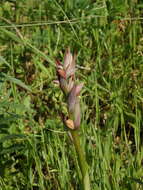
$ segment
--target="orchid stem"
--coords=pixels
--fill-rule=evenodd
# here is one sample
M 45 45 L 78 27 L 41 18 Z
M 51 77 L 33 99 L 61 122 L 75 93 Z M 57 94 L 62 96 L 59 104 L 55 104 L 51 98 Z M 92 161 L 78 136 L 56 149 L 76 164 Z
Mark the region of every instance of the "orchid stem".
M 88 169 L 88 164 L 87 164 L 84 152 L 80 144 L 80 140 L 78 132 L 78 130 L 72 130 L 71 132 L 70 130 L 72 137 L 73 141 L 77 155 L 78 161 L 79 166 L 81 171 L 82 177 L 83 189 L 86 190 L 90 190 L 90 183 Z

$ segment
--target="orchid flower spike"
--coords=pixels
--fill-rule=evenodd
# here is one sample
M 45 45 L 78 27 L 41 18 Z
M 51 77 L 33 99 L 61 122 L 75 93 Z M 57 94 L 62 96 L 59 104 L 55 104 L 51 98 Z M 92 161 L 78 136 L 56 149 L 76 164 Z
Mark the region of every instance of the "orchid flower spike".
M 75 54 L 73 57 L 70 51 L 70 49 L 69 47 L 66 51 L 64 58 L 64 62 L 63 64 L 59 61 L 58 60 L 56 61 L 57 71 L 59 81 L 61 89 L 65 92 L 64 93 L 68 94 L 73 87 L 74 83 L 75 73 Z
M 65 94 L 67 99 L 67 107 L 69 115 L 69 120 L 68 118 L 67 122 L 64 122 L 69 129 L 78 129 L 80 125 L 81 116 L 80 109 L 79 95 L 81 90 L 83 86 L 83 83 L 79 84 L 75 84 L 75 60 L 76 56 L 71 54 L 69 47 L 66 51 L 64 58 L 64 62 L 63 64 L 59 61 L 56 62 L 57 69 L 57 73 L 60 86 L 62 90 Z

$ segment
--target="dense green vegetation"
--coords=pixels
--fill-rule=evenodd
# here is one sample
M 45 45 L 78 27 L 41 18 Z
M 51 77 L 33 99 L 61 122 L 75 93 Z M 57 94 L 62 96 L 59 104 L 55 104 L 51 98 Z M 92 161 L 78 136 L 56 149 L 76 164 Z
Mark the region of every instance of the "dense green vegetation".
M 89 171 L 92 190 L 139 190 L 143 189 L 143 148 L 142 144 L 143 126 L 143 11 L 143 4 L 142 0 L 67 0 L 34 0 L 1 0 L 0 5 L 0 190 L 80 190 L 79 179 L 79 169 L 76 164 L 77 160 L 74 148 L 61 121 L 60 115 L 61 111 L 66 112 L 66 106 L 63 100 L 63 95 L 60 90 L 53 82 L 56 78 L 55 59 L 63 60 L 64 52 L 67 47 L 71 47 L 72 52 L 77 52 L 77 77 L 80 82 L 84 82 L 81 98 L 82 118 L 82 124 L 80 130 L 82 144 L 86 153 L 88 163 L 90 167 Z

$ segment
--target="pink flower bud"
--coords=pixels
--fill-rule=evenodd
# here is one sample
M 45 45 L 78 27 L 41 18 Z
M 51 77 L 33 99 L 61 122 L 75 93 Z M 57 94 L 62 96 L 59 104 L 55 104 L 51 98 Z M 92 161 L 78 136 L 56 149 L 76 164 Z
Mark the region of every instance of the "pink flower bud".
M 82 83 L 78 85 L 74 85 L 72 89 L 69 94 L 68 99 L 68 105 L 69 111 L 70 113 L 74 113 L 74 108 L 76 103 L 77 95 L 78 97 L 83 86 L 83 83 Z
M 73 57 L 70 51 L 70 48 L 67 48 L 64 59 L 64 67 L 65 71 L 69 66 L 70 68 L 70 66 L 72 63 Z
M 77 57 L 73 56 L 72 55 L 70 51 L 70 49 L 69 47 L 66 51 L 64 59 L 64 63 L 63 66 L 66 73 L 66 78 L 68 78 L 74 75 L 75 73 L 75 58 Z

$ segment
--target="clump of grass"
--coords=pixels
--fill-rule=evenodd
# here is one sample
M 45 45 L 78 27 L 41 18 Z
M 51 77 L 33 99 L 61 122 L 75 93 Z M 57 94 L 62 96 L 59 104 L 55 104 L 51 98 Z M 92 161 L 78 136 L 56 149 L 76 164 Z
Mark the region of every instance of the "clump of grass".
M 80 126 L 81 115 L 80 106 L 79 95 L 81 90 L 83 86 L 83 83 L 79 84 L 76 84 L 75 71 L 75 61 L 76 55 L 72 56 L 72 55 L 69 48 L 68 48 L 65 55 L 64 59 L 64 63 L 62 65 L 59 61 L 55 62 L 57 63 L 57 68 L 58 82 L 62 91 L 64 93 L 67 104 L 68 114 L 68 118 L 64 116 L 63 117 L 63 121 L 69 132 L 71 136 L 73 144 L 74 144 L 76 151 L 78 159 L 78 163 L 82 174 L 82 182 L 84 190 L 90 190 L 90 184 L 88 170 L 88 165 L 86 161 L 85 155 L 83 151 L 82 147 L 80 144 L 80 137 L 78 133 Z

